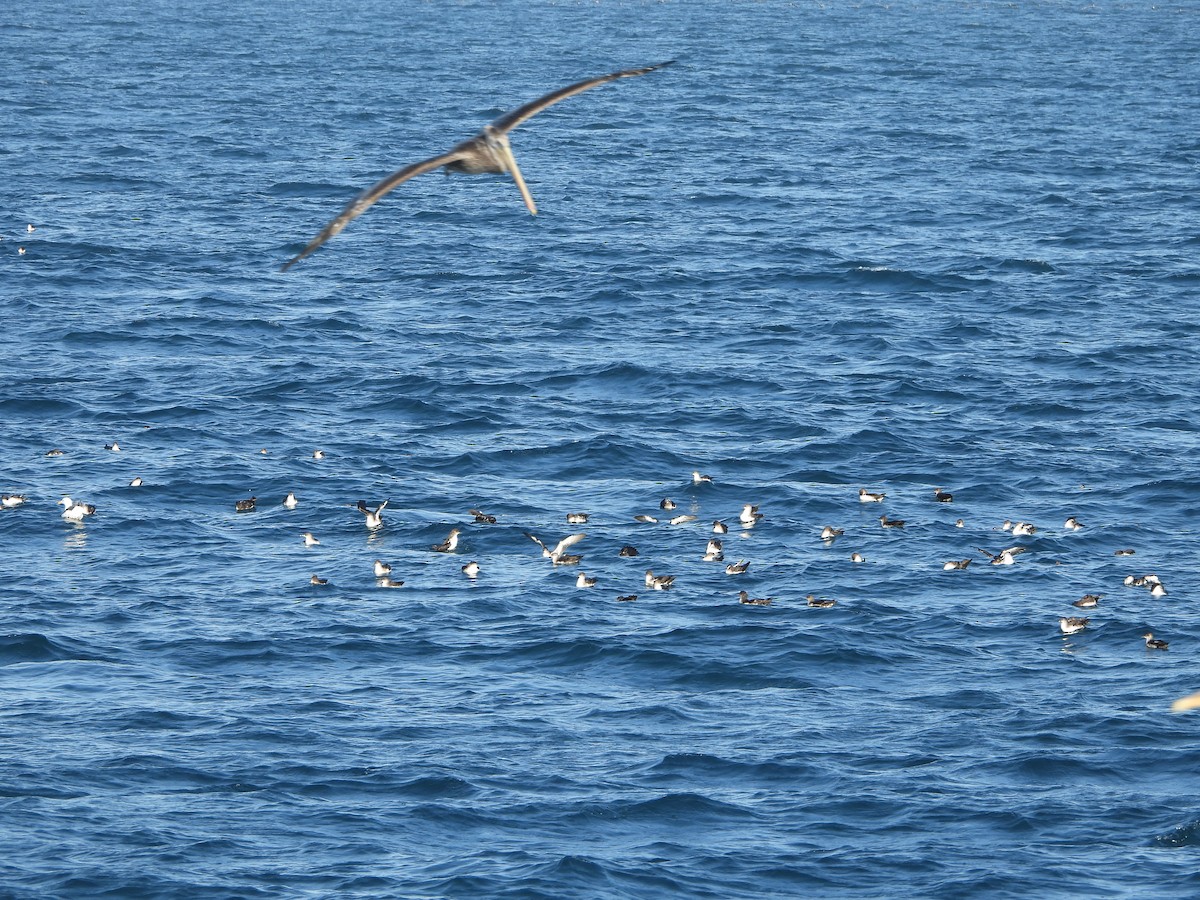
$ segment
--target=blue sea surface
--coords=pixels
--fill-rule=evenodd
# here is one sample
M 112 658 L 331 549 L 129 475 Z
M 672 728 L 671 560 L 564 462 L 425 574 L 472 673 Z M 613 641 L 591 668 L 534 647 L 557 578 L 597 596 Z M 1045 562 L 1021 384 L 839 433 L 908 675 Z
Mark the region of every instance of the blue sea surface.
M 0 14 L 0 490 L 29 498 L 0 517 L 0 896 L 18 898 L 719 898 L 800 897 L 1175 898 L 1200 895 L 1200 714 L 1171 714 L 1170 702 L 1200 689 L 1200 432 L 1200 6 L 1192 2 L 671 2 L 251 3 L 11 3 Z M 582 78 L 675 59 L 675 66 L 602 86 L 546 110 L 510 135 L 540 213 L 530 217 L 509 177 L 424 175 L 401 186 L 287 274 L 279 271 L 355 194 L 397 168 L 446 150 L 507 110 Z M 527 535 L 551 545 L 578 531 L 579 565 L 554 565 Z M 714 519 L 728 522 L 723 563 L 703 560 Z M 61 518 L 64 494 L 97 508 L 80 524 Z M 386 505 L 382 528 L 366 529 L 358 500 Z M 1022 545 L 1013 566 L 990 565 L 984 553 Z M 381 588 L 374 560 L 389 562 L 401 589 Z M 647 588 L 645 570 L 676 576 L 671 591 Z M 1123 583 L 1153 572 L 1168 596 Z M 462 531 L 454 553 L 431 551 L 453 527 Z M 1058 618 L 1081 615 L 1090 625 L 1064 636 Z M 1036 534 L 1014 537 L 1004 521 L 1035 523 Z M 764 515 L 752 528 L 737 521 L 745 503 Z M 1087 592 L 1104 595 L 1094 610 L 1070 605 Z

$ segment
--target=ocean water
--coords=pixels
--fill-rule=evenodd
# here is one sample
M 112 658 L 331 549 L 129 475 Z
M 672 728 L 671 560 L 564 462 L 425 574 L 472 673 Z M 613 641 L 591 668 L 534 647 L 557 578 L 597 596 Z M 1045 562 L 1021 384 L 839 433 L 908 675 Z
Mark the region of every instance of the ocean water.
M 0 491 L 29 497 L 0 517 L 0 897 L 259 898 L 1185 897 L 1200 894 L 1199 718 L 1169 713 L 1171 700 L 1200 689 L 1197 541 L 1200 296 L 1200 9 L 1193 3 L 349 3 L 67 2 L 0 11 Z M 448 148 L 509 108 L 584 77 L 674 58 L 675 66 L 573 97 L 512 132 L 513 148 L 542 214 L 531 218 L 508 178 L 425 175 L 402 186 L 286 275 L 277 271 L 358 191 L 394 169 Z M 728 521 L 724 558 L 751 562 L 740 577 L 702 559 L 714 519 Z M 551 543 L 581 530 L 579 566 L 552 566 L 526 534 Z M 64 493 L 98 507 L 81 525 L 59 517 Z M 387 504 L 382 529 L 365 529 L 357 500 Z M 1025 546 L 1014 566 L 991 566 L 980 551 Z M 1122 582 L 1150 572 L 1164 582 L 1166 598 Z M 402 589 L 380 588 L 373 560 L 390 561 Z M 648 590 L 645 569 L 677 576 L 672 591 Z M 1058 617 L 1085 614 L 1090 626 L 1066 637 Z M 463 531 L 455 553 L 430 551 L 455 526 Z M 1038 525 L 1028 538 L 1002 532 L 1005 519 Z M 736 521 L 748 502 L 764 514 L 752 529 Z M 1105 596 L 1084 614 L 1070 604 L 1086 592 Z M 862 487 L 887 493 L 882 505 L 858 502 Z M 1150 629 L 1170 650 L 1144 648 Z

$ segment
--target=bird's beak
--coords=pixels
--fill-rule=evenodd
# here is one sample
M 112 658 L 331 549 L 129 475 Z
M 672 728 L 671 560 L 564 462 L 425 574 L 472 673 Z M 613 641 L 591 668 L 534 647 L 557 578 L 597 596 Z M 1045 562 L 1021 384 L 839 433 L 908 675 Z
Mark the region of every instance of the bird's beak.
M 508 141 L 503 139 L 501 146 L 505 161 L 510 171 L 527 207 L 532 215 L 537 215 L 537 207 L 527 186 L 522 176 Z

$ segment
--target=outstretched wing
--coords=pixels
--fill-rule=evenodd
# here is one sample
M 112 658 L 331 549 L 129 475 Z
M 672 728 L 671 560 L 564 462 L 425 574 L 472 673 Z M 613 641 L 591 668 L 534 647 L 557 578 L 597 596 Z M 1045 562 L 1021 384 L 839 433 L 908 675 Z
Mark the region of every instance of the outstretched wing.
M 384 195 L 410 179 L 443 166 L 464 156 L 460 146 L 448 152 L 405 167 L 393 173 L 369 188 L 363 191 L 347 204 L 341 212 L 298 254 L 281 267 L 281 271 L 286 271 L 297 262 L 311 254 L 329 239 L 336 235 Z
M 501 133 L 507 133 L 528 119 L 547 108 L 561 101 L 600 85 L 622 78 L 639 76 L 673 64 L 675 60 L 641 68 L 630 69 L 588 79 L 555 91 L 522 106 L 493 121 L 490 125 Z

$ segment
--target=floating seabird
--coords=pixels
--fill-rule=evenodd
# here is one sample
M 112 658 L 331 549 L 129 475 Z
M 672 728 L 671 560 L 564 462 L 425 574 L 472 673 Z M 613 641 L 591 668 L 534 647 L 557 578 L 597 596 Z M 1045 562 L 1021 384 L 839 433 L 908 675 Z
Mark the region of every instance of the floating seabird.
M 141 487 L 144 483 L 143 479 L 139 476 L 135 476 L 128 485 L 131 487 Z
M 677 508 L 677 504 L 671 498 L 667 497 L 662 499 L 659 504 L 661 509 L 665 511 L 670 511 Z
M 886 493 L 882 492 L 871 492 L 864 488 L 860 488 L 859 493 L 859 498 L 860 502 L 881 502 L 886 498 Z
M 749 562 L 744 560 L 740 560 L 736 563 L 731 563 L 726 565 L 725 572 L 728 575 L 734 575 L 743 574 L 748 570 Z
M 26 248 L 23 246 L 19 246 L 18 249 L 18 255 L 23 256 L 26 254 Z
M 48 451 L 45 455 L 47 457 L 60 457 L 64 455 L 64 451 L 57 448 L 55 448 Z
M 525 531 L 525 536 L 529 538 L 541 547 L 543 552 L 543 556 L 557 562 L 563 555 L 567 548 L 577 543 L 586 537 L 586 533 L 579 533 L 570 535 L 564 538 L 552 548 L 548 547 L 545 543 L 535 536 Z
M 586 524 L 589 518 L 589 514 L 585 513 L 570 513 L 566 515 L 566 522 L 573 525 Z
M 1077 600 L 1072 602 L 1073 606 L 1086 609 L 1091 608 L 1095 608 L 1104 595 L 1096 594 L 1087 594 Z
M 1011 531 L 1014 536 L 1029 536 L 1034 534 L 1038 530 L 1036 526 L 1030 523 L 1024 522 L 1018 522 L 1012 525 Z
M 1064 524 L 1064 528 L 1068 530 L 1079 530 L 1083 528 L 1083 524 L 1075 517 L 1073 516 L 1065 520 Z
M 1168 642 L 1163 640 L 1154 638 L 1152 632 L 1147 632 L 1143 637 L 1145 641 L 1145 646 L 1149 649 L 1154 649 L 1166 651 L 1169 645 Z
M 504 115 L 485 126 L 479 134 L 458 144 L 449 151 L 399 169 L 358 195 L 296 256 L 282 266 L 283 272 L 319 248 L 324 242 L 336 235 L 383 196 L 408 180 L 441 167 L 447 172 L 511 174 L 530 213 L 536 215 L 537 207 L 518 167 L 509 142 L 508 133 L 533 116 L 563 100 L 616 79 L 643 75 L 672 64 L 674 60 L 651 66 L 625 70 L 584 80 L 549 93 Z
M 392 571 L 392 566 L 378 559 L 375 560 L 373 570 L 376 577 L 381 578 L 390 575 Z
M 566 565 L 576 565 L 580 563 L 582 559 L 582 554 L 566 554 L 564 553 L 551 558 L 553 566 Z
M 658 522 L 658 519 L 649 515 L 641 514 L 634 516 L 635 521 L 643 523 L 654 524 Z
M 617 596 L 616 601 L 619 602 L 632 602 L 637 600 L 637 596 L 638 595 L 634 594 L 629 595 Z
M 480 564 L 476 561 L 471 561 L 461 567 L 461 569 L 464 575 L 471 579 L 475 579 L 478 575 L 480 571 Z
M 1125 577 L 1124 582 L 1125 586 L 1140 587 L 1145 586 L 1147 582 L 1144 577 L 1130 575 Z
M 1021 553 L 1025 552 L 1026 548 L 1014 546 L 1003 550 L 999 554 L 994 554 L 982 548 L 976 548 L 982 553 L 989 558 L 993 565 L 1013 565 L 1015 562 L 1015 556 Z
M 582 571 L 578 573 L 576 581 L 576 588 L 590 588 L 595 586 L 597 582 L 597 578 L 588 576 Z
M 712 479 L 710 476 L 703 474 L 698 471 L 693 471 L 692 476 L 693 484 L 712 483 Z
M 65 507 L 60 517 L 69 521 L 80 522 L 87 516 L 94 515 L 96 511 L 96 507 L 90 504 L 78 503 L 68 496 L 64 496 L 57 504 Z
M 882 515 L 879 520 L 883 528 L 903 528 L 906 524 L 904 520 L 894 519 L 889 519 L 886 515 Z
M 829 608 L 836 605 L 836 600 L 824 598 L 818 598 L 812 594 L 808 594 L 806 600 L 808 606 L 816 608 Z
M 27 229 L 26 229 L 28 233 L 33 233 L 36 229 L 34 225 L 30 223 L 31 224 L 27 224 Z
M 1161 581 L 1156 581 L 1151 587 L 1150 594 L 1156 598 L 1167 596 L 1167 591 Z
M 460 531 L 458 528 L 452 528 L 444 541 L 431 546 L 431 550 L 438 552 L 452 552 L 457 548 Z
M 744 605 L 765 606 L 769 606 L 772 602 L 773 598 L 768 597 L 760 598 L 751 598 L 745 589 L 739 592 L 739 602 Z
M 697 516 L 693 515 L 683 514 L 672 518 L 669 520 L 671 525 L 679 525 L 688 523 L 696 520 Z
M 720 520 L 714 521 L 712 530 L 714 534 L 718 534 L 723 535 L 728 533 L 728 526 Z
M 387 507 L 389 500 L 384 501 L 376 507 L 373 511 L 369 509 L 364 500 L 358 500 L 356 507 L 365 517 L 365 526 L 369 529 L 376 529 L 381 527 L 383 523 L 382 516 L 382 511 Z
M 863 563 L 865 560 L 861 553 L 857 552 L 853 552 L 850 558 L 851 562 L 858 563 Z
M 1091 620 L 1086 617 L 1059 617 L 1059 624 L 1061 631 L 1065 634 L 1072 634 L 1077 633 L 1085 629 Z
M 1135 550 L 1131 548 L 1122 548 L 1114 551 L 1114 556 L 1132 556 L 1136 554 Z
M 764 514 L 760 513 L 758 505 L 748 503 L 744 505 L 738 519 L 743 525 L 752 526 L 764 517 Z
M 635 557 L 639 555 L 639 553 L 637 549 L 631 545 L 625 545 L 620 548 L 618 556 L 623 557 Z
M 403 586 L 405 582 L 402 580 L 395 580 L 389 577 L 385 576 L 377 580 L 377 585 L 382 588 L 399 588 Z
M 235 510 L 238 512 L 245 512 L 254 511 L 256 508 L 256 497 L 252 497 L 250 498 L 236 501 L 235 506 Z
M 704 561 L 721 561 L 723 558 L 723 546 L 721 540 L 713 538 L 708 541 L 704 557 Z
M 964 570 L 968 568 L 972 560 L 969 558 L 966 559 L 946 561 L 943 566 L 943 570 L 947 571 L 960 570 Z
M 121 452 L 121 449 L 117 443 L 113 442 L 105 445 L 105 449 L 114 452 Z
M 829 542 L 844 534 L 844 529 L 826 525 L 822 530 L 820 536 L 822 540 Z
M 316 460 L 320 460 L 325 458 L 325 452 L 320 449 L 315 449 L 312 454 L 312 458 Z
M 294 493 L 290 491 L 289 492 L 283 501 L 282 505 L 289 509 L 293 509 L 298 505 L 298 501 Z
M 478 509 L 469 509 L 469 514 L 473 516 L 476 523 L 487 524 L 497 524 L 497 518 L 493 515 L 487 514 Z
M 310 584 L 315 586 L 320 585 L 328 585 L 328 580 L 320 577 L 314 573 L 310 579 Z
M 22 494 L 5 494 L 0 496 L 0 505 L 3 508 L 14 508 L 23 504 L 27 501 L 27 497 Z
M 303 535 L 305 546 L 308 547 L 319 545 L 320 541 L 310 532 L 304 532 Z
M 676 576 L 672 575 L 655 575 L 652 570 L 647 569 L 645 576 L 645 585 L 656 590 L 666 590 L 671 588 Z
M 945 503 L 949 503 L 953 501 L 953 495 L 939 487 L 935 487 L 933 492 L 935 501 Z

